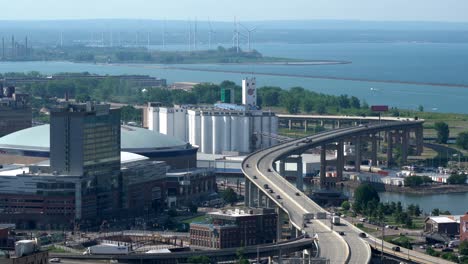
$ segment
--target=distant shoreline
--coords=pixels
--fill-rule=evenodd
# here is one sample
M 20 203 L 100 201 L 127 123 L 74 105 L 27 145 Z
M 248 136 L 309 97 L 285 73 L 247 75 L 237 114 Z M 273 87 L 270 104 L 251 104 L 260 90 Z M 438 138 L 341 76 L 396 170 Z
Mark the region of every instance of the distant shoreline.
M 389 185 L 379 184 L 372 184 L 380 191 L 390 192 L 395 193 L 400 193 L 420 195 L 448 194 L 461 193 L 468 193 L 468 185 L 433 185 L 413 188 L 411 187 L 402 187 Z M 354 189 L 358 187 L 361 183 L 361 182 L 348 181 L 344 181 L 343 184 L 349 188 Z M 363 184 L 367 182 L 362 182 Z
M 380 80 L 363 78 L 343 77 L 333 76 L 311 75 L 296 74 L 263 72 L 234 70 L 212 69 L 193 68 L 180 66 L 170 66 L 170 64 L 145 64 L 123 63 L 108 64 L 100 63 L 99 65 L 121 66 L 134 67 L 139 67 L 160 69 L 179 70 L 184 71 L 207 72 L 223 73 L 242 74 L 253 74 L 263 76 L 292 77 L 291 78 L 321 79 L 330 80 L 353 81 L 360 82 L 379 83 L 402 84 L 424 86 L 436 86 L 454 88 L 468 88 L 468 84 L 439 83 L 425 82 L 390 80 Z M 225 64 L 213 63 L 200 63 L 200 65 L 232 65 L 229 63 Z M 297 64 L 299 62 L 294 62 L 295 64 L 276 64 L 279 65 L 286 65 L 297 66 L 302 64 Z M 260 63 L 244 63 L 244 65 L 260 65 Z M 314 65 L 334 65 L 331 63 L 329 64 L 313 64 Z M 345 62 L 340 63 L 334 63 L 337 64 L 348 64 Z M 242 63 L 232 64 L 233 65 L 242 65 Z M 185 64 L 188 65 L 198 65 L 196 64 Z

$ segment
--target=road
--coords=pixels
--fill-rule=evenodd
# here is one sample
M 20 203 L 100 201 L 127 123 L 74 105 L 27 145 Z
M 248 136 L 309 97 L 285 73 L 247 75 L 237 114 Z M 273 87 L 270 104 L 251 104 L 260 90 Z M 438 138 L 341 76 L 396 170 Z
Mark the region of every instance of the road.
M 345 236 L 340 236 L 329 227 L 328 220 L 313 220 L 307 227 L 303 227 L 303 215 L 309 213 L 327 212 L 275 171 L 273 166 L 274 162 L 290 155 L 304 152 L 305 150 L 352 137 L 357 135 L 374 133 L 384 130 L 407 128 L 422 125 L 422 121 L 409 121 L 405 120 L 397 122 L 386 122 L 346 128 L 323 132 L 312 136 L 287 142 L 253 153 L 243 161 L 242 168 L 246 178 L 279 207 L 286 212 L 295 228 L 304 232 L 318 235 L 320 257 L 328 258 L 331 263 L 369 263 L 371 256 L 370 243 L 375 243 L 371 238 L 363 239 L 359 237 L 360 230 L 347 221 L 343 220 L 343 225 L 336 227 L 335 230 L 344 232 Z M 419 259 L 418 263 L 441 263 L 440 259 L 416 252 L 413 257 Z M 393 245 L 386 243 L 384 248 L 391 251 Z M 273 194 L 263 187 L 267 183 Z

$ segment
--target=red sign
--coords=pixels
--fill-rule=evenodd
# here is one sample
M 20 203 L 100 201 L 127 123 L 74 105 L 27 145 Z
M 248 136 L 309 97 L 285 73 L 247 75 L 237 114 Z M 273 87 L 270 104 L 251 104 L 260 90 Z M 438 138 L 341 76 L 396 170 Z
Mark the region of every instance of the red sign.
M 389 109 L 388 105 L 373 105 L 372 107 L 371 105 L 371 110 L 375 112 L 387 112 Z

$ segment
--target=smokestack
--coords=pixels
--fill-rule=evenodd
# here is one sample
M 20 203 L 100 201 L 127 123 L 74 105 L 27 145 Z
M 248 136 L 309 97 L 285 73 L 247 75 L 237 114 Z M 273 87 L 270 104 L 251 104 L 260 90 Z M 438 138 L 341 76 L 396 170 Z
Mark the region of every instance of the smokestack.
M 11 46 L 12 50 L 12 56 L 14 59 L 15 53 L 15 45 L 14 44 L 15 42 L 13 34 L 12 37 L 11 41 L 12 43 L 11 44 L 12 48 Z

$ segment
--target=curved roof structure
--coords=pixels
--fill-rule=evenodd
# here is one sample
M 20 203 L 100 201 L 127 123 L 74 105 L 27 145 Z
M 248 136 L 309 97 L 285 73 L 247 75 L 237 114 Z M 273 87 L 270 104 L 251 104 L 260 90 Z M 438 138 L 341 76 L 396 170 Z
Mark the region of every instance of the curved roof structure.
M 137 127 L 121 126 L 121 147 L 122 151 L 134 152 L 170 149 L 187 149 L 187 143 L 172 137 L 153 131 Z M 30 151 L 49 152 L 50 146 L 50 125 L 42 125 L 18 131 L 0 138 L 0 149 L 14 149 L 26 151 Z

